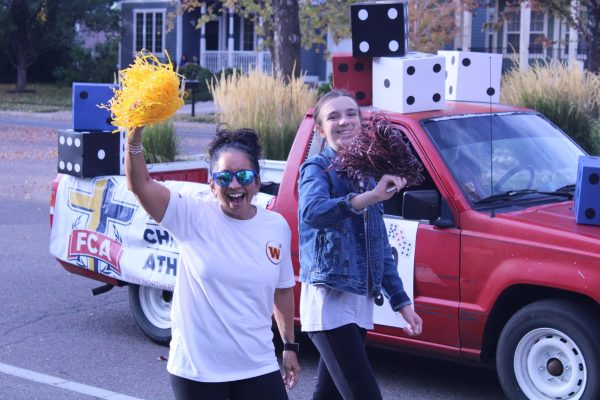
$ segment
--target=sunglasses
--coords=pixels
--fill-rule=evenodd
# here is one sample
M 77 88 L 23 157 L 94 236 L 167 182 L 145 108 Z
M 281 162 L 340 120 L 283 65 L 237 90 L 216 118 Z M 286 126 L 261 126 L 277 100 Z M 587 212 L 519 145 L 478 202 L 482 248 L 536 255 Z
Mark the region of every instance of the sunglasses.
M 235 172 L 224 170 L 225 171 L 216 172 L 212 174 L 212 179 L 218 186 L 225 187 L 229 186 L 234 176 L 239 184 L 245 186 L 250 184 L 256 179 L 257 172 L 253 170 L 239 170 Z

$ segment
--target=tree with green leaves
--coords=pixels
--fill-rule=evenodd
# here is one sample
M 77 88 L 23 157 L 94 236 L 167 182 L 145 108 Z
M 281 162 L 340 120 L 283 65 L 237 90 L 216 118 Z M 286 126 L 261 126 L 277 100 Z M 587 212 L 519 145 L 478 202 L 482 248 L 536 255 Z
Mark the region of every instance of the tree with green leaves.
M 52 50 L 72 43 L 76 34 L 75 28 L 77 22 L 84 24 L 90 31 L 116 31 L 118 27 L 118 12 L 111 9 L 113 0 L 0 0 L 0 46 L 4 47 L 10 61 L 17 71 L 16 84 L 16 91 L 25 91 L 27 83 L 27 69 L 41 57 Z
M 335 42 L 351 36 L 350 15 L 350 6 L 359 0 L 226 0 L 222 2 L 224 7 L 232 7 L 235 13 L 255 22 L 257 32 L 263 39 L 263 45 L 272 53 L 275 71 L 285 76 L 299 76 L 300 54 L 301 46 L 308 49 L 315 45 L 326 45 L 326 35 L 330 35 Z M 445 44 L 452 42 L 457 31 L 454 15 L 464 9 L 473 9 L 478 5 L 478 1 L 468 0 L 409 0 L 410 34 L 410 42 L 413 49 L 423 51 L 433 51 L 443 48 Z M 179 12 L 188 12 L 201 8 L 202 0 L 182 0 Z M 206 15 L 200 17 L 198 27 L 209 20 L 215 11 L 215 7 L 208 7 Z

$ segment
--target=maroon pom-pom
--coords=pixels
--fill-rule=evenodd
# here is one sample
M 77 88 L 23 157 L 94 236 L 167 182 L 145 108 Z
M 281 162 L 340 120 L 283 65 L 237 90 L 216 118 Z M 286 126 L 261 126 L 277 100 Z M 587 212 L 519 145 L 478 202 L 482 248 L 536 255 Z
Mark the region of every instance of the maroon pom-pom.
M 369 177 L 379 180 L 385 174 L 401 176 L 407 180 L 407 186 L 418 185 L 425 179 L 422 174 L 423 168 L 421 164 L 411 151 L 405 135 L 401 130 L 382 115 L 374 114 L 371 118 L 363 123 L 362 129 L 353 140 L 350 145 L 339 151 L 334 163 L 335 169 L 344 170 L 353 181 L 357 183 Z

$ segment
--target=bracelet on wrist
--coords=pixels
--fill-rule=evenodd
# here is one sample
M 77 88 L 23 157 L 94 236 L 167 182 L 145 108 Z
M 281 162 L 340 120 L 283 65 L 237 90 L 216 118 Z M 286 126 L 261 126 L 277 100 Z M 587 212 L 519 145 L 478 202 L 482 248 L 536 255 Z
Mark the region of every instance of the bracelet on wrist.
M 291 351 L 297 354 L 299 351 L 299 343 L 284 343 L 283 346 L 283 351 Z
M 141 142 L 136 144 L 127 142 L 125 146 L 125 150 L 129 153 L 133 155 L 138 154 L 142 154 L 143 152 L 143 146 Z

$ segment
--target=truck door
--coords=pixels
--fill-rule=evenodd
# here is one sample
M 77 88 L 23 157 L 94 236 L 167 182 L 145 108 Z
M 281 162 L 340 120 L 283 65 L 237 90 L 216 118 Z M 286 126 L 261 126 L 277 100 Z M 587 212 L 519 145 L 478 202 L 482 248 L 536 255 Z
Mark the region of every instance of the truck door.
M 420 186 L 407 188 L 384 203 L 384 217 L 388 231 L 388 237 L 394 250 L 400 274 L 410 297 L 414 299 L 415 309 L 424 321 L 424 333 L 416 339 L 435 345 L 448 346 L 448 352 L 455 355 L 460 346 L 458 326 L 460 230 L 455 227 L 438 227 L 426 220 L 409 220 L 402 216 L 402 204 L 405 191 L 424 190 L 434 191 L 441 197 L 442 195 L 423 162 L 425 180 Z M 404 335 L 399 328 L 401 317 L 394 315 L 395 320 L 385 315 L 390 307 L 386 304 L 381 307 L 376 307 L 375 318 L 376 327 L 375 332 L 387 335 Z M 442 347 L 435 350 L 441 351 Z

